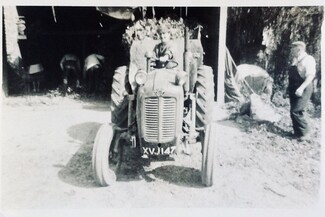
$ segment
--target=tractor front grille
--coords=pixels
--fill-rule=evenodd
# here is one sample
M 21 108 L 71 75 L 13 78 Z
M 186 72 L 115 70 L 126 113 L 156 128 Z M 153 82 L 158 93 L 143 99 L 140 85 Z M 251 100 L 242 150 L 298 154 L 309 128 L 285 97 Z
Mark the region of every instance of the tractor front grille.
M 171 142 L 175 138 L 176 126 L 176 119 L 177 111 L 176 98 L 170 97 L 149 97 L 145 98 L 144 107 L 144 137 L 145 141 L 155 143 L 162 143 Z

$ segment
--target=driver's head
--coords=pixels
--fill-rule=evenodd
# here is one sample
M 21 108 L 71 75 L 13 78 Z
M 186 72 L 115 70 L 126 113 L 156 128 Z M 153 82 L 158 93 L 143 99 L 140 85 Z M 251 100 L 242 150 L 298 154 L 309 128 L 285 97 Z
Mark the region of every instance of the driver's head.
M 162 42 L 166 42 L 170 40 L 170 27 L 168 25 L 164 24 L 160 24 L 158 27 L 157 31 L 160 38 Z

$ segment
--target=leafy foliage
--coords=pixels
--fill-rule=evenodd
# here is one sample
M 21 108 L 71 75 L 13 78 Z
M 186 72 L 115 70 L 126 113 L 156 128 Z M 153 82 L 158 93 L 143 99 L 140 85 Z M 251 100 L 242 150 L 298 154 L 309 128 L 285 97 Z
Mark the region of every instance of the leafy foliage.
M 266 16 L 264 20 L 265 26 L 263 31 L 264 35 L 264 40 L 263 42 L 266 46 L 266 50 L 269 54 L 270 69 L 268 69 L 274 76 L 276 84 L 280 85 L 286 73 L 286 67 L 290 62 L 289 51 L 290 51 L 289 47 L 291 43 L 298 40 L 303 41 L 307 44 L 307 52 L 311 54 L 316 59 L 317 67 L 317 77 L 320 81 L 321 45 L 320 47 L 321 33 L 321 28 L 323 17 L 323 7 L 283 7 L 281 8 L 269 8 L 265 9 L 264 17 Z M 273 12 L 273 16 L 266 17 Z
M 316 7 L 261 7 L 257 8 L 239 7 L 230 8 L 229 11 L 227 39 L 227 45 L 234 58 L 238 64 L 244 60 L 248 63 L 254 63 L 256 60 L 256 54 L 259 49 L 264 49 L 264 53 L 265 69 L 270 73 L 274 80 L 274 90 L 283 90 L 286 85 L 287 79 L 287 68 L 290 63 L 289 51 L 289 47 L 291 43 L 298 40 L 303 41 L 307 44 L 307 52 L 315 58 L 317 66 L 316 67 L 317 72 L 316 76 L 317 80 L 317 92 L 320 92 L 320 86 L 321 74 L 320 70 L 321 58 L 321 27 L 323 19 L 324 8 L 320 6 Z M 320 100 L 320 93 L 317 98 L 317 105 Z M 247 56 L 254 60 L 247 61 Z M 249 52 L 253 53 L 251 57 Z
M 178 20 L 174 20 L 169 17 L 165 19 L 164 18 L 156 19 L 157 18 L 139 20 L 134 23 L 130 26 L 128 26 L 122 38 L 123 43 L 129 47 L 133 41 L 142 40 L 146 38 L 150 38 L 155 40 L 160 38 L 159 37 L 157 30 L 160 25 L 165 25 L 170 27 L 171 40 L 184 37 L 184 31 L 185 26 L 190 26 L 189 34 L 190 38 L 197 37 L 197 27 L 201 26 L 197 22 L 193 29 L 193 24 L 189 25 L 181 18 Z

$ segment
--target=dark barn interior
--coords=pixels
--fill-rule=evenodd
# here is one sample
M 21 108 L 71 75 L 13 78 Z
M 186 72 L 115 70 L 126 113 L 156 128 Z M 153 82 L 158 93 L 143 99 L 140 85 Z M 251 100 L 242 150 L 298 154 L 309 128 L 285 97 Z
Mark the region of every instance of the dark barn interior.
M 125 20 L 117 19 L 103 14 L 94 7 L 54 7 L 54 11 L 51 6 L 17 6 L 18 16 L 24 16 L 26 27 L 25 33 L 28 39 L 18 41 L 22 57 L 24 66 L 40 63 L 44 66 L 45 79 L 40 88 L 46 90 L 55 88 L 60 85 L 62 74 L 59 63 L 63 55 L 67 53 L 74 53 L 82 60 L 91 53 L 97 53 L 102 55 L 106 58 L 105 69 L 105 73 L 108 80 L 108 89 L 115 67 L 128 64 L 127 52 L 122 43 L 122 36 L 127 26 L 132 24 L 132 20 Z M 162 17 L 170 17 L 177 20 L 181 17 L 189 22 L 197 22 L 203 26 L 202 34 L 201 38 L 205 53 L 205 64 L 212 66 L 214 70 L 215 78 L 217 77 L 218 43 L 219 19 L 219 8 L 213 7 L 154 7 L 155 17 L 158 19 Z M 15 89 L 15 80 L 11 79 L 13 72 L 8 72 L 9 91 L 9 95 L 18 92 Z M 143 18 L 137 7 L 134 12 L 135 20 Z M 147 7 L 147 11 L 146 18 L 153 18 L 152 7 Z

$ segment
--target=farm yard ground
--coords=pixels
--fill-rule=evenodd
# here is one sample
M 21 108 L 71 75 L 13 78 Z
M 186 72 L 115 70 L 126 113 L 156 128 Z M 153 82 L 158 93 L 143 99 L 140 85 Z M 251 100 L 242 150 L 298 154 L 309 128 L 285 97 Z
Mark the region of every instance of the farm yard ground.
M 136 160 L 131 149 L 127 151 L 128 156 L 115 185 L 107 187 L 98 187 L 92 177 L 91 164 L 91 154 L 95 135 L 101 124 L 110 121 L 110 108 L 108 99 L 85 99 L 73 94 L 65 98 L 54 94 L 10 97 L 3 100 L 2 106 L 1 157 L 2 162 L 1 173 L 1 208 L 3 212 L 15 210 L 76 209 L 135 208 L 286 208 L 314 208 L 319 201 L 321 166 L 321 121 L 319 108 L 311 109 L 312 138 L 303 142 L 288 139 L 284 135 L 291 127 L 287 105 L 285 103 L 277 110 L 283 117 L 277 124 L 256 122 L 244 117 L 231 114 L 232 110 L 216 107 L 215 120 L 217 124 L 215 162 L 214 172 L 215 176 L 215 185 L 208 188 L 201 187 L 200 180 L 201 152 L 199 143 L 193 147 L 191 156 L 176 156 L 172 161 L 154 161 L 150 164 Z

